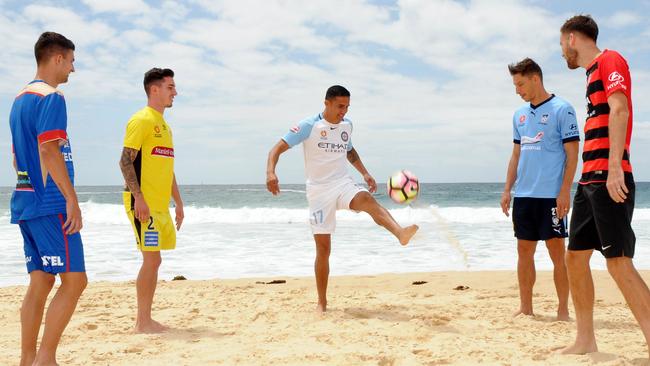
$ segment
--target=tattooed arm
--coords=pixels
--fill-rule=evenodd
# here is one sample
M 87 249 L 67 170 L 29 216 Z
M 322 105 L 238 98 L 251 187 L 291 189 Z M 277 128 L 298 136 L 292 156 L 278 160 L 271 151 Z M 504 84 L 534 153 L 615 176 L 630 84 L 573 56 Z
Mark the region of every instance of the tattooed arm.
M 119 163 L 126 185 L 133 196 L 135 201 L 134 208 L 133 207 L 135 216 L 139 221 L 144 222 L 149 220 L 150 213 L 141 191 L 140 185 L 138 182 L 136 171 L 133 163 L 137 157 L 139 151 L 131 148 L 124 147 L 123 149 L 121 158 Z
M 369 173 L 362 162 L 360 157 L 357 152 L 355 148 L 351 148 L 353 149 L 347 152 L 347 158 L 351 165 L 353 165 L 356 170 L 362 175 L 365 181 L 368 186 L 371 193 L 375 192 L 377 188 L 376 181 Z

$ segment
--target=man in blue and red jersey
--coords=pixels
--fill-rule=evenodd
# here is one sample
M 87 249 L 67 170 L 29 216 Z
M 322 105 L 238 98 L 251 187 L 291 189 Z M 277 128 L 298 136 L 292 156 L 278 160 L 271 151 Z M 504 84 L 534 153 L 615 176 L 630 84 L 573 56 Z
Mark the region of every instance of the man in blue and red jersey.
M 56 365 L 56 351 L 60 338 L 74 311 L 78 300 L 87 283 L 81 238 L 79 232 L 82 226 L 81 212 L 73 185 L 74 172 L 69 139 L 67 133 L 67 115 L 65 101 L 61 92 L 56 89 L 59 84 L 67 82 L 69 74 L 74 71 L 74 44 L 64 36 L 51 32 L 44 32 L 34 46 L 37 68 L 35 79 L 22 89 L 14 101 L 10 116 L 10 125 L 14 156 L 14 164 L 18 177 L 18 182 L 11 200 L 11 222 L 19 225 L 23 237 L 27 270 L 30 276 L 30 283 L 21 308 L 21 365 Z M 61 285 L 49 305 L 45 320 L 45 327 L 40 346 L 37 353 L 37 340 L 47 298 L 54 284 L 57 273 L 61 279 Z
M 506 181 L 501 201 L 502 210 L 508 217 L 511 198 L 511 190 L 514 185 L 513 218 L 514 233 L 517 240 L 517 251 L 518 255 L 517 270 L 520 298 L 520 308 L 515 314 L 533 315 L 533 288 L 536 278 L 534 257 L 538 240 L 544 240 L 554 267 L 554 281 L 558 298 L 557 320 L 565 321 L 569 319 L 568 306 L 569 288 L 565 262 L 565 239 L 567 235 L 565 218 L 570 208 L 570 192 L 577 165 L 579 145 L 579 132 L 574 109 L 566 100 L 547 92 L 544 86 L 541 67 L 529 57 L 519 62 L 508 66 L 516 92 L 527 103 L 515 111 L 512 122 L 513 128 L 513 150 L 508 166 Z
M 577 323 L 577 335 L 575 343 L 560 351 L 567 354 L 582 354 L 597 351 L 593 322 L 594 288 L 589 262 L 594 249 L 600 251 L 606 259 L 608 270 L 624 296 L 631 310 L 641 327 L 647 343 L 650 339 L 650 291 L 632 263 L 635 246 L 635 237 L 631 224 L 634 206 L 635 186 L 629 159 L 632 124 L 631 78 L 626 60 L 616 51 L 606 49 L 601 51 L 597 46 L 598 26 L 590 16 L 578 15 L 567 20 L 561 28 L 560 42 L 563 54 L 570 69 L 585 68 L 587 76 L 587 117 L 585 127 L 585 142 L 583 150 L 583 170 L 574 201 L 574 209 L 570 225 L 569 245 L 566 260 Z

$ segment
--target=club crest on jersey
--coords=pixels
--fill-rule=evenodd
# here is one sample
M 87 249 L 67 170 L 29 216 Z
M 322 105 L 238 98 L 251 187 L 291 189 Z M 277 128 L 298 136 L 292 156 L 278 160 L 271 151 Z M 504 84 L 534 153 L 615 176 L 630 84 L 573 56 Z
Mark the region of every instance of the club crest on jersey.
M 519 125 L 523 125 L 524 124 L 526 120 L 526 116 L 525 115 L 521 115 L 519 118 Z
M 321 130 L 320 134 L 322 138 L 323 137 L 327 137 L 327 131 L 325 130 Z
M 546 124 L 548 123 L 549 115 L 550 114 L 543 114 L 541 117 L 540 123 L 542 124 Z
M 341 139 L 345 142 L 347 142 L 349 138 L 349 136 L 347 132 L 346 131 L 342 131 L 344 132 L 341 132 Z
M 156 133 L 160 133 L 161 131 L 160 127 L 156 125 L 154 128 L 154 130 Z

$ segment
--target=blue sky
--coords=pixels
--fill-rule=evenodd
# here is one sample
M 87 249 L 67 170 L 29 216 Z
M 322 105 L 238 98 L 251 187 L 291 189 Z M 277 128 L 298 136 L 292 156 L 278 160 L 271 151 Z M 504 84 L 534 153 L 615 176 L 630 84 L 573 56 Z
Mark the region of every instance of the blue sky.
M 60 89 L 66 94 L 77 184 L 99 185 L 123 183 L 118 165 L 125 125 L 130 116 L 147 102 L 141 85 L 143 72 L 154 66 L 174 68 L 179 96 L 165 115 L 174 132 L 177 176 L 180 184 L 243 183 L 264 183 L 267 151 L 289 128 L 304 117 L 321 111 L 325 89 L 332 84 L 343 84 L 353 93 L 348 117 L 355 123 L 354 143 L 368 169 L 379 182 L 401 167 L 414 171 L 424 182 L 503 182 L 512 144 L 511 117 L 515 109 L 523 103 L 515 93 L 506 65 L 530 56 L 544 68 L 546 89 L 569 100 L 577 110 L 579 120 L 584 120 L 584 71 L 567 69 L 559 48 L 559 28 L 566 18 L 578 13 L 592 14 L 600 26 L 599 46 L 619 51 L 628 59 L 633 77 L 634 128 L 631 159 L 637 180 L 650 180 L 650 65 L 650 1 L 448 1 L 426 0 L 386 1 L 245 1 L 190 0 L 153 2 L 140 0 L 22 1 L 0 0 L 0 33 L 4 50 L 0 63 L 0 114 L 7 120 L 14 96 L 34 75 L 33 45 L 41 31 L 50 30 L 62 33 L 76 43 L 76 71 Z M 301 147 L 283 154 L 277 170 L 281 183 L 302 183 L 304 178 Z M 0 124 L 0 186 L 14 185 L 8 122 Z

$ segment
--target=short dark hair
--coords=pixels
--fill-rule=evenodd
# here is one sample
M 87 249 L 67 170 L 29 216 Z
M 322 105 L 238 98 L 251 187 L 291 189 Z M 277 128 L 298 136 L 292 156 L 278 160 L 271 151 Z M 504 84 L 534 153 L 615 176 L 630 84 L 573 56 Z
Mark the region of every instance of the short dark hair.
M 326 93 L 325 100 L 329 100 L 333 99 L 337 97 L 350 97 L 350 92 L 344 87 L 339 85 L 335 85 L 328 88 Z
M 156 83 L 160 83 L 165 77 L 174 77 L 174 71 L 168 68 L 161 69 L 163 68 L 156 68 L 154 67 L 145 73 L 143 83 L 146 94 L 149 95 L 151 85 Z
M 34 52 L 37 64 L 40 65 L 48 57 L 57 52 L 63 53 L 65 51 L 70 50 L 74 51 L 75 47 L 74 43 L 61 34 L 53 32 L 43 32 L 40 36 L 34 46 Z
M 508 65 L 508 70 L 512 76 L 519 74 L 523 76 L 530 76 L 536 73 L 540 78 L 540 80 L 543 80 L 543 76 L 541 68 L 535 61 L 529 58 L 525 58 L 517 63 L 515 63 Z
M 560 30 L 562 34 L 569 32 L 576 32 L 580 33 L 589 38 L 596 43 L 599 31 L 596 23 L 593 18 L 589 15 L 576 15 L 566 21 L 562 26 Z

